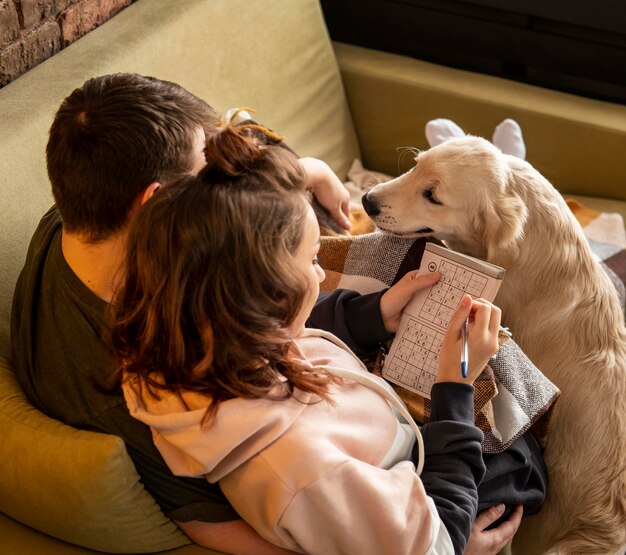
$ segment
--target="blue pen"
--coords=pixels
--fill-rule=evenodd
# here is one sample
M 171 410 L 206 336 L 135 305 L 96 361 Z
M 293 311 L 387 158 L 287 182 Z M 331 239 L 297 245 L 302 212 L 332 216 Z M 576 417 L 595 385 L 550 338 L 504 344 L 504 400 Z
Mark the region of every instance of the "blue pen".
M 468 374 L 468 345 L 469 323 L 469 319 L 466 319 L 465 323 L 462 329 L 462 344 L 461 365 L 462 377 L 466 378 Z

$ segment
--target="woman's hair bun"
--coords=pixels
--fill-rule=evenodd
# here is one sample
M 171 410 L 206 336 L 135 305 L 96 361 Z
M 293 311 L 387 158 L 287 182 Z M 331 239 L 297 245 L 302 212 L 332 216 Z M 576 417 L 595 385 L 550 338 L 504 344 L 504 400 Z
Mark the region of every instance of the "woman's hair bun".
M 205 151 L 207 162 L 207 170 L 213 173 L 218 173 L 231 177 L 239 175 L 247 170 L 258 160 L 263 156 L 263 149 L 269 144 L 280 142 L 282 138 L 269 129 L 251 122 L 235 124 L 233 122 L 240 110 L 238 110 L 227 122 L 207 133 Z

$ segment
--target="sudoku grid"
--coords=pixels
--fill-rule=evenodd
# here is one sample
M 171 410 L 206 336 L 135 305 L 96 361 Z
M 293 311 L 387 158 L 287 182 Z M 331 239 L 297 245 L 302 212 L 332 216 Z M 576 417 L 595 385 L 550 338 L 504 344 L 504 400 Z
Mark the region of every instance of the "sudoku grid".
M 442 278 L 430 289 L 427 299 L 419 313 L 419 318 L 431 323 L 444 332 L 464 293 L 468 293 L 475 298 L 481 296 L 488 282 L 487 278 L 464 267 L 442 259 L 439 268 Z
M 431 287 L 426 300 L 419 311 L 418 317 L 422 322 L 410 315 L 400 342 L 387 358 L 385 372 L 386 377 L 429 398 L 431 388 L 436 379 L 439 351 L 445 330 L 464 293 L 468 293 L 473 297 L 481 297 L 489 280 L 486 277 L 447 260 L 440 260 L 441 279 Z

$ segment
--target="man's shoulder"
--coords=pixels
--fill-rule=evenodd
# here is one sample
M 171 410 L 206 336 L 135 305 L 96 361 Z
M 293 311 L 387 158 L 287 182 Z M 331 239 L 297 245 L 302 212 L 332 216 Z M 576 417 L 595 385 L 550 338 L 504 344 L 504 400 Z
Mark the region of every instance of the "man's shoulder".
M 44 241 L 49 242 L 50 238 L 62 230 L 62 222 L 61 217 L 56 205 L 53 205 L 42 217 L 31 239 L 31 248 L 34 243 Z
M 52 241 L 56 234 L 61 232 L 62 228 L 62 221 L 58 210 L 54 204 L 41 218 L 31 238 L 27 254 L 23 272 L 30 266 L 43 256 L 48 250 Z
M 24 266 L 16 284 L 13 299 L 11 322 L 11 348 L 16 374 L 28 398 L 41 410 L 68 423 L 76 422 L 68 416 L 70 412 L 81 415 L 84 407 L 74 407 L 71 400 L 72 392 L 91 392 L 90 380 L 108 374 L 112 363 L 101 339 L 103 312 L 101 306 L 83 298 L 74 285 L 76 280 L 64 263 L 60 245 L 61 221 L 57 210 L 53 206 L 42 218 L 32 238 Z M 74 397 L 81 398 L 87 394 L 82 393 Z M 103 399 L 105 409 L 110 403 Z
M 17 281 L 13 299 L 14 309 L 17 301 L 32 289 L 33 276 L 39 273 L 54 238 L 62 229 L 61 218 L 56 206 L 52 206 L 42 217 L 31 239 L 23 267 Z

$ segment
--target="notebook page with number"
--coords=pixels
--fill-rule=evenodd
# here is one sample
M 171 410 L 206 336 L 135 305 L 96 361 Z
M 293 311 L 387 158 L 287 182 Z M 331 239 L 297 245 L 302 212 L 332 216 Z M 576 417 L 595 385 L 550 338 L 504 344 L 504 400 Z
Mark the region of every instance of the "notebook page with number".
M 399 328 L 383 366 L 382 375 L 389 381 L 428 398 L 437 373 L 440 345 L 451 318 L 465 292 L 475 298 L 480 297 L 493 302 L 505 273 L 503 268 L 445 248 L 433 243 L 427 243 L 420 267 L 420 275 L 438 271 L 442 274 L 440 280 L 430 287 L 419 291 L 404 309 Z

